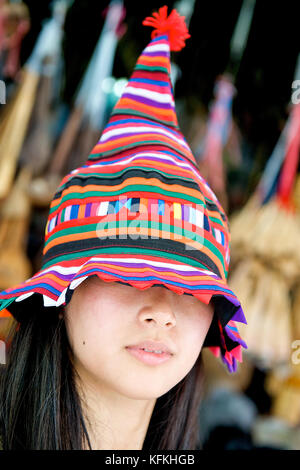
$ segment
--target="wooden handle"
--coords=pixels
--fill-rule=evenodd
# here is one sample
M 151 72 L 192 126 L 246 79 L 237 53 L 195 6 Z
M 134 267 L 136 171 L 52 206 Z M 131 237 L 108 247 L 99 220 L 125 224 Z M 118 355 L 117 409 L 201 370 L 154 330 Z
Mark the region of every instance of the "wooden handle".
M 27 69 L 23 71 L 22 81 L 10 107 L 10 112 L 6 114 L 6 119 L 4 124 L 1 129 L 0 140 L 0 200 L 6 197 L 8 194 L 14 179 L 17 162 L 25 136 L 33 106 L 35 94 L 38 82 L 38 75 Z
M 55 151 L 53 157 L 50 162 L 49 169 L 50 174 L 61 174 L 65 164 L 74 140 L 78 131 L 82 119 L 83 111 L 81 107 L 75 107 L 73 110 L 59 141 Z

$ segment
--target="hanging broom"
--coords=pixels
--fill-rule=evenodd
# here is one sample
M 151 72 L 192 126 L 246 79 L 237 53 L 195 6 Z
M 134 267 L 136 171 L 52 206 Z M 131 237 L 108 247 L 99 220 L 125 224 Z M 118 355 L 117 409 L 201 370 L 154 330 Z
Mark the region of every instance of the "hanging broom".
M 97 140 L 104 121 L 106 106 L 106 95 L 101 86 L 104 79 L 111 74 L 118 35 L 117 31 L 124 14 L 123 2 L 112 1 L 109 6 L 104 26 L 97 45 L 85 74 L 80 84 L 73 109 L 56 147 L 44 177 L 36 178 L 31 187 L 31 194 L 37 204 L 41 206 L 48 206 L 62 178 L 62 174 L 82 164 L 86 159 L 85 155 L 89 153 Z
M 7 104 L 7 108 L 5 114 L 1 115 L 2 119 L 0 123 L 0 200 L 5 198 L 8 194 L 14 180 L 17 163 L 24 140 L 34 103 L 39 77 L 39 75 L 34 71 L 24 67 L 21 71 L 21 77 L 20 82 L 16 91 L 10 102 Z
M 4 78 L 9 78 L 15 81 L 18 81 L 18 73 L 20 66 L 20 58 L 21 44 L 24 37 L 31 28 L 29 10 L 26 4 L 21 1 L 17 2 L 12 2 L 4 3 L 1 8 L 1 15 L 4 16 L 3 26 L 4 32 L 0 47 L 0 52 L 5 52 L 5 59 L 1 73 Z
M 263 315 L 261 315 L 258 324 L 260 327 L 257 333 L 257 342 L 260 357 L 263 358 L 263 363 L 270 368 L 275 364 L 286 364 L 290 358 L 290 348 L 292 337 L 291 319 L 290 316 L 291 307 L 289 295 L 289 286 L 281 274 L 273 270 L 267 270 L 265 278 L 268 283 L 268 291 L 270 295 L 266 296 L 266 306 Z
M 13 285 L 21 283 L 31 276 L 32 269 L 31 264 L 26 255 L 26 242 L 30 220 L 30 203 L 27 194 L 27 190 L 31 177 L 31 171 L 25 167 L 20 169 L 19 173 L 10 193 L 6 200 L 2 204 L 0 208 L 0 289 L 4 290 Z
M 49 107 L 51 98 L 52 84 L 52 77 L 43 72 L 41 75 L 37 92 L 32 116 L 27 135 L 21 153 L 19 160 L 20 165 L 30 167 L 32 172 L 33 176 L 39 175 L 44 169 L 51 150 L 52 137 L 50 131 L 51 117 Z
M 18 87 L 1 115 L 0 126 L 0 200 L 7 196 L 15 176 L 17 164 L 24 142 L 33 110 L 41 72 L 41 66 L 45 57 L 47 56 L 46 43 L 51 43 L 53 49 L 53 42 L 56 36 L 51 33 L 50 41 L 45 41 L 46 32 L 49 37 L 48 24 L 43 28 L 35 45 L 34 50 L 19 74 L 20 77 Z
M 52 102 L 54 98 L 58 98 L 62 77 L 60 72 L 62 63 L 62 54 L 63 26 L 67 10 L 70 4 L 70 0 L 56 0 L 52 6 L 52 17 L 45 23 L 36 43 L 34 52 L 29 62 L 30 67 L 38 70 L 41 76 L 34 114 L 32 119 L 31 128 L 23 149 L 20 162 L 32 168 L 33 179 L 28 190 L 33 204 L 39 206 L 48 206 L 49 202 L 53 196 L 52 191 L 47 191 L 47 196 L 45 200 L 41 201 L 44 189 L 44 185 L 41 186 L 41 175 L 47 170 L 52 152 L 53 142 L 53 136 L 51 132 L 51 126 L 54 112 L 51 108 Z
M 256 227 L 259 219 L 261 221 L 260 226 L 263 231 L 273 226 L 274 219 L 282 218 L 277 225 L 276 232 L 284 226 L 283 219 L 288 220 L 289 211 L 281 211 L 282 204 L 278 205 L 278 198 L 276 203 L 272 202 L 276 185 L 276 182 L 278 178 L 286 156 L 287 142 L 292 140 L 291 130 L 293 121 L 294 131 L 295 133 L 295 121 L 297 124 L 295 109 L 290 114 L 278 141 L 267 163 L 258 185 L 255 191 L 241 211 L 234 213 L 231 217 L 231 227 L 232 245 L 234 246 L 233 257 L 240 258 L 240 251 L 242 256 L 248 253 L 252 253 L 253 248 L 257 247 L 257 240 L 253 237 L 253 233 L 257 234 Z M 300 56 L 299 54 L 295 72 L 294 79 L 297 80 L 300 76 Z M 293 226 L 292 231 L 297 233 L 297 224 L 294 223 L 294 217 L 291 217 Z M 275 239 L 270 232 L 273 244 Z M 299 180 L 299 194 L 300 192 L 300 178 Z M 267 201 L 271 204 L 266 205 Z
M 0 200 L 6 197 L 14 179 L 17 161 L 27 128 L 29 119 L 31 113 L 37 82 L 37 77 L 25 68 L 19 75 L 17 85 L 17 89 L 11 94 L 8 105 L 6 104 L 0 118 Z M 27 6 L 21 2 L 19 5 L 5 4 L 1 5 L 1 29 L 0 33 L 1 39 L 0 49 L 2 54 L 5 47 L 8 46 L 8 52 L 4 68 L 1 73 L 5 76 L 15 78 L 19 68 L 19 55 L 22 38 L 29 31 L 30 23 Z M 5 28 L 5 17 L 7 22 L 9 15 L 13 15 L 19 21 L 16 32 L 11 36 L 6 37 Z
M 269 394 L 273 397 L 271 411 L 272 414 L 286 421 L 292 426 L 300 426 L 300 336 L 300 274 L 299 276 L 298 283 L 294 288 L 292 295 L 292 328 L 291 341 L 289 347 L 289 361 L 283 369 L 278 367 L 273 370 L 268 374 L 266 382 L 266 388 Z
M 249 199 L 242 209 L 238 212 L 232 214 L 230 218 L 230 225 L 232 252 L 231 250 L 232 266 L 239 260 L 252 254 L 252 237 L 250 234 L 254 227 L 256 226 L 257 218 L 260 212 L 261 206 L 260 202 L 257 196 L 254 194 Z
M 229 276 L 229 284 L 241 298 L 248 297 L 246 313 L 248 325 L 243 334 L 248 346 L 247 353 L 254 356 L 256 360 L 269 368 L 279 363 L 285 363 L 289 361 L 291 340 L 293 332 L 291 318 L 291 290 L 300 273 L 300 257 L 297 248 L 300 237 L 300 224 L 293 207 L 291 195 L 299 158 L 300 140 L 300 105 L 295 105 L 292 109 L 290 124 L 287 135 L 286 153 L 279 180 L 277 192 L 271 200 L 259 207 L 257 203 L 257 193 L 244 212 L 237 216 L 231 225 L 232 243 L 232 252 L 237 245 L 238 258 L 236 257 L 234 270 L 238 271 L 239 263 L 245 263 L 245 257 L 251 266 L 251 260 L 259 261 L 264 270 L 257 270 L 255 282 L 247 277 L 245 282 L 250 282 L 252 287 L 239 284 L 237 280 L 237 274 Z
M 267 376 L 266 383 L 266 389 L 273 398 L 271 408 L 271 414 L 286 421 L 290 425 L 295 427 L 300 425 L 300 369 L 299 364 L 290 364 L 289 367 L 282 370 L 278 368 L 274 370 Z
M 300 426 L 300 402 L 299 398 L 300 394 L 300 270 L 298 274 L 292 287 L 290 296 L 291 302 L 291 340 L 289 346 L 289 359 L 284 368 L 277 367 L 268 374 L 266 382 L 266 389 L 273 398 L 271 410 L 272 415 L 284 420 L 291 426 Z M 299 221 L 299 192 L 297 183 L 294 194 L 294 203 L 298 211 L 296 215 Z M 291 165 L 285 167 L 291 171 Z M 298 247 L 299 238 L 295 246 Z M 285 194 L 288 194 L 288 187 Z M 285 203 L 289 199 L 285 198 Z M 295 162 L 296 164 L 296 153 L 295 155 Z M 298 166 L 294 164 L 294 167 Z
M 201 172 L 214 191 L 226 212 L 228 208 L 228 204 L 226 188 L 226 179 L 223 161 L 223 151 L 233 127 L 232 121 L 232 102 L 236 91 L 234 84 L 246 44 L 251 24 L 254 11 L 255 1 L 244 0 L 242 4 L 240 12 L 232 37 L 230 45 L 230 55 L 226 70 L 216 81 L 214 89 L 215 95 L 215 99 L 211 107 L 208 120 L 206 136 L 204 140 L 202 155 L 196 157 L 198 161 L 199 167 Z
M 4 114 L 0 127 L 0 152 L 1 156 L 0 171 L 2 197 L 7 194 L 1 207 L 0 218 L 0 289 L 3 290 L 16 284 L 24 282 L 31 275 L 32 267 L 26 255 L 26 248 L 24 244 L 28 234 L 30 219 L 31 207 L 28 192 L 33 172 L 39 165 L 43 165 L 44 161 L 41 163 L 38 156 L 40 152 L 39 145 L 41 145 L 40 136 L 35 134 L 35 148 L 30 134 L 27 138 L 25 150 L 32 152 L 23 162 L 18 161 L 20 151 L 23 145 L 30 118 L 35 104 L 38 114 L 37 118 L 42 118 L 41 114 L 45 99 L 44 93 L 41 97 L 42 101 L 34 102 L 45 57 L 48 58 L 45 37 L 46 31 L 49 37 L 48 22 L 43 28 L 32 53 L 25 65 L 22 72 L 24 78 L 10 107 Z M 9 191 L 17 163 L 20 167 L 19 174 L 15 182 Z M 49 95 L 49 80 L 46 89 L 47 98 Z
M 300 279 L 299 279 L 297 284 L 294 288 L 293 292 L 292 305 L 292 319 L 293 335 L 295 339 L 299 339 L 300 341 Z

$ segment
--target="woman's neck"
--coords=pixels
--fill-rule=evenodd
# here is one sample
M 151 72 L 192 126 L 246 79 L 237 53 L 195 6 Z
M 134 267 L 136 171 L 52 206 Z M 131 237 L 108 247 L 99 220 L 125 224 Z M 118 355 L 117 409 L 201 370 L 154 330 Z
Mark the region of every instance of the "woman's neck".
M 141 450 L 147 431 L 156 400 L 155 399 L 143 400 L 129 398 L 118 393 L 110 389 L 106 389 L 103 385 L 102 386 L 84 382 L 84 393 L 80 392 L 81 385 L 79 392 L 81 397 L 83 413 L 85 418 L 87 431 L 89 436 L 91 446 L 93 450 Z

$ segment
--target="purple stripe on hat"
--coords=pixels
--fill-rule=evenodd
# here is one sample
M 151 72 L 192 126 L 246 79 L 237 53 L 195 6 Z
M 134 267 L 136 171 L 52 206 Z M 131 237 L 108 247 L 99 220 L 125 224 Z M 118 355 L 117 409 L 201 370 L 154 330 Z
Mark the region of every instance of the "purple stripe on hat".
M 241 307 L 235 312 L 235 313 L 233 317 L 231 318 L 233 321 L 237 321 L 242 323 L 247 324 L 247 322 L 245 316 Z
M 53 269 L 54 270 L 51 270 L 47 271 L 46 276 L 51 275 L 51 274 L 60 279 L 67 281 L 71 281 L 76 274 L 76 272 L 68 274 L 64 274 Z M 40 278 L 38 277 L 35 278 L 39 281 L 40 281 Z M 78 269 L 80 268 L 79 266 Z
M 136 267 L 138 269 L 149 268 L 154 268 L 158 272 L 167 272 L 171 270 L 173 272 L 180 275 L 196 276 L 201 275 L 206 275 L 204 270 L 198 270 L 201 272 L 189 271 L 184 271 L 174 268 L 170 265 L 165 267 L 156 266 L 152 266 L 146 263 L 141 262 L 141 263 L 122 262 L 114 261 L 110 258 L 108 263 L 117 268 L 121 265 L 128 268 Z M 74 276 L 80 275 L 82 273 L 77 272 L 66 274 L 60 272 L 55 270 L 56 269 L 52 269 L 46 272 L 47 276 L 51 274 L 64 280 L 72 280 Z M 105 262 L 105 260 L 101 261 L 97 260 L 91 260 L 83 266 L 78 266 L 78 271 L 83 269 L 92 269 L 94 265 L 96 270 L 99 264 L 101 266 L 101 262 Z M 39 281 L 41 276 L 36 276 L 36 280 Z M 212 275 L 211 277 L 214 278 L 218 276 Z
M 163 123 L 158 124 L 153 122 L 146 118 L 142 118 L 136 119 L 132 118 L 130 119 L 114 121 L 103 131 L 102 136 L 113 129 L 118 128 L 119 125 L 121 128 L 125 128 L 128 126 L 130 127 L 135 126 L 138 130 L 139 126 L 150 126 L 157 129 L 163 129 L 176 136 L 185 142 L 184 136 L 174 129 L 169 128 L 169 127 L 162 124 Z M 101 165 L 107 163 L 99 161 L 98 164 Z M 134 86 L 134 88 L 139 89 L 143 89 L 142 87 Z M 163 93 L 168 94 L 168 89 Z M 133 86 L 132 82 L 130 86 Z M 163 86 L 159 89 L 164 88 Z
M 144 159 L 149 159 L 151 161 L 155 162 L 159 162 L 166 163 L 166 160 L 164 159 L 162 159 L 158 157 L 154 157 L 152 156 L 150 157 L 146 156 L 141 157 Z M 172 164 L 172 160 L 171 162 L 168 162 L 168 164 Z M 176 152 L 176 150 L 171 150 L 174 152 Z M 140 158 L 139 156 L 138 158 Z M 179 155 L 178 156 L 179 158 Z M 175 164 L 174 165 L 175 167 Z
M 168 51 L 147 51 L 145 49 L 141 57 L 145 56 L 154 57 L 162 57 L 169 58 L 169 54 Z M 150 63 L 149 66 L 151 66 Z
M 85 217 L 89 217 L 91 212 L 92 203 L 87 203 L 85 209 Z
M 174 110 L 174 105 L 170 103 L 160 103 L 154 100 L 149 99 L 141 96 L 139 95 L 134 95 L 130 93 L 124 93 L 123 96 L 124 99 L 125 97 L 150 106 L 162 109 L 170 109 Z
M 106 165 L 110 165 L 116 161 L 118 162 L 119 160 L 119 155 L 117 158 L 113 157 L 102 162 L 93 164 L 93 167 L 101 167 Z M 180 154 L 177 153 L 175 149 L 173 149 L 172 152 L 172 156 L 175 157 L 177 156 L 182 164 L 183 168 L 187 168 L 192 171 L 194 170 L 186 164 L 186 162 L 182 162 L 182 158 Z M 155 162 L 155 161 L 164 163 L 167 161 L 164 159 L 159 157 L 159 155 L 155 156 L 143 156 L 143 159 L 148 159 Z M 129 156 L 130 157 L 134 157 L 132 161 L 134 162 L 136 158 L 137 159 L 141 158 L 139 154 L 134 153 Z M 175 167 L 176 163 L 171 161 L 170 161 L 167 163 L 171 164 L 173 163 Z
M 238 343 L 244 347 L 246 349 L 248 348 L 246 343 L 245 343 L 241 337 L 238 337 L 234 335 L 234 334 L 229 328 L 225 327 L 224 330 L 229 338 L 233 340 L 233 341 Z
M 222 354 L 221 352 L 221 358 L 223 362 L 227 367 L 229 371 L 229 372 L 233 372 L 233 369 L 231 365 L 228 361 Z
M 167 272 L 171 270 L 173 272 L 180 275 L 184 275 L 193 276 L 193 275 L 198 276 L 200 272 L 190 271 L 182 271 L 169 266 L 170 267 L 162 267 L 154 266 L 151 268 L 153 268 L 157 271 L 162 272 L 167 271 Z M 138 269 L 146 268 L 150 268 L 152 267 L 145 263 L 136 263 L 124 262 L 122 261 L 121 265 L 128 268 L 136 267 Z M 115 265 L 116 267 L 120 266 L 120 262 L 114 262 L 111 260 L 109 260 L 109 264 Z M 101 261 L 100 261 L 94 260 L 96 261 L 91 261 L 91 264 L 101 264 Z M 203 275 L 205 275 L 204 272 Z M 89 268 L 90 270 L 90 265 Z
M 155 129 L 144 131 L 142 131 L 138 132 L 138 128 L 137 127 L 135 132 L 127 133 L 120 132 L 119 134 L 115 135 L 110 137 L 105 140 L 105 143 L 116 140 L 121 138 L 128 137 L 133 137 L 137 135 L 143 135 L 151 133 L 152 134 L 156 134 L 158 138 L 165 137 L 166 137 L 173 140 L 173 141 L 178 144 L 178 141 L 172 138 L 174 137 L 163 133 L 155 132 Z
M 183 220 L 188 221 L 189 221 L 189 215 L 190 209 L 189 211 L 189 206 L 185 205 L 182 205 Z
M 239 300 L 235 297 L 237 296 L 231 297 L 224 295 L 225 298 L 230 302 L 236 306 L 240 308 L 241 308 Z M 233 320 L 233 317 L 232 318 Z

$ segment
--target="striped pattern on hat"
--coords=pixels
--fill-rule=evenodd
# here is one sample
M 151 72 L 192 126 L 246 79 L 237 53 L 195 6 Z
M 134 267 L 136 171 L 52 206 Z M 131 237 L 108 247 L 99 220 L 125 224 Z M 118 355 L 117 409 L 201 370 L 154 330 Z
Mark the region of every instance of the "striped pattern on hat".
M 233 313 L 241 307 L 226 281 L 229 261 L 229 236 L 227 220 L 203 179 L 192 163 L 186 159 L 170 153 L 153 151 L 123 156 L 108 157 L 97 162 L 77 168 L 64 178 L 52 201 L 46 227 L 42 270 L 28 281 L 14 289 L 9 289 L 0 294 L 0 300 L 15 298 L 19 302 L 36 292 L 42 294 L 45 306 L 58 306 L 65 303 L 78 281 L 94 274 L 107 281 L 125 282 L 137 288 L 144 289 L 155 284 L 163 285 L 179 294 L 191 294 L 207 304 L 215 296 L 223 295 Z M 222 341 L 215 335 L 215 343 L 207 343 L 211 346 L 220 346 L 226 361 L 230 365 L 230 349 L 244 344 L 238 334 L 234 336 L 225 324 L 222 328 L 226 339 Z M 246 321 L 241 314 L 238 321 Z M 223 318 L 225 314 L 220 311 L 219 316 Z
M 163 35 L 155 39 L 146 47 L 138 60 L 133 73 L 120 98 L 115 106 L 108 124 L 104 130 L 101 138 L 90 153 L 88 161 L 92 162 L 109 155 L 125 152 L 137 147 L 147 150 L 169 150 L 188 159 L 197 164 L 188 144 L 179 129 L 175 108 L 172 86 L 170 79 L 170 48 L 167 35 Z
M 63 178 L 51 203 L 45 234 L 42 269 L 29 280 L 0 293 L 0 310 L 6 308 L 18 318 L 18 302 L 29 301 L 38 294 L 45 307 L 67 305 L 74 290 L 87 276 L 96 275 L 104 281 L 125 283 L 139 289 L 145 289 L 155 285 L 161 285 L 179 294 L 193 295 L 204 303 L 214 302 L 215 314 L 204 345 L 209 346 L 214 354 L 220 355 L 230 371 L 236 370 L 236 361 L 241 361 L 241 347 L 246 347 L 237 330 L 236 322 L 246 323 L 240 303 L 227 284 L 227 279 L 230 256 L 230 237 L 227 217 L 215 195 L 201 175 L 193 155 L 178 126 L 170 78 L 169 47 L 168 35 L 161 35 L 152 40 L 143 52 L 121 97 L 114 109 L 107 125 L 84 165 L 75 169 Z

